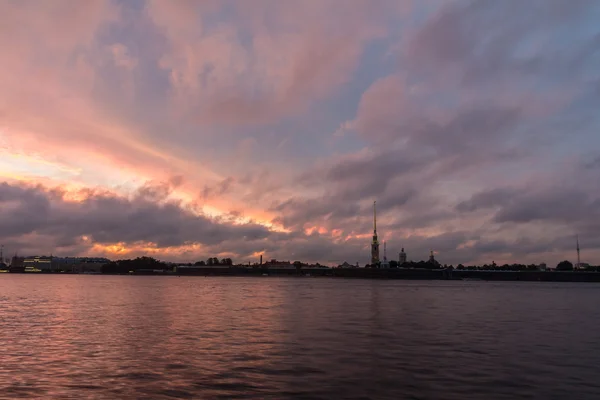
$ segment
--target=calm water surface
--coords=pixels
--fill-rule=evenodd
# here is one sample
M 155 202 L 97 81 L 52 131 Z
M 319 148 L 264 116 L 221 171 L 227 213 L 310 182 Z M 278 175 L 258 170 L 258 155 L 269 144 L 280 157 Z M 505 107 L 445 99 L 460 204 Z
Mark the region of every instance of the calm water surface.
M 36 276 L 5 274 L 0 277 L 0 398 L 84 399 L 253 398 L 291 399 L 600 399 L 600 284 L 572 284 L 343 280 L 323 278 L 231 278 L 96 276 Z

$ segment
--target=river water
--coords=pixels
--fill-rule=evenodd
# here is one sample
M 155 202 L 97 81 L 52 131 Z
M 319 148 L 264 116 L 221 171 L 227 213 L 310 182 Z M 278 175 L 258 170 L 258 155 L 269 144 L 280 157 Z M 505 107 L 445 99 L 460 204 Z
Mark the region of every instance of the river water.
M 580 284 L 349 280 L 328 278 L 282 278 L 79 276 L 3 274 L 0 278 L 0 398 L 81 399 L 255 398 L 269 399 L 600 399 L 600 284 Z

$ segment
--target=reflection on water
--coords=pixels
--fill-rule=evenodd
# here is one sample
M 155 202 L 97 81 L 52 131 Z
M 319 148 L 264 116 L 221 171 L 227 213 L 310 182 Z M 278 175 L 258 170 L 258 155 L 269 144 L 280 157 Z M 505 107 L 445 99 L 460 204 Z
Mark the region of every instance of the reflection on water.
M 6 274 L 0 277 L 0 398 L 114 399 L 137 398 L 165 399 L 169 398 L 376 399 L 516 399 L 599 399 L 600 389 L 596 366 L 600 365 L 599 318 L 600 284 L 575 284 L 371 281 L 318 278 L 242 278 L 91 276 L 34 276 Z

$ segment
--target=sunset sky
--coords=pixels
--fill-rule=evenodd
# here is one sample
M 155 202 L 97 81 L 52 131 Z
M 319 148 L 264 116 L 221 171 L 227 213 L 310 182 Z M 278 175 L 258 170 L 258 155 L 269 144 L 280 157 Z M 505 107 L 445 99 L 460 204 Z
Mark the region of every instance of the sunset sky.
M 600 2 L 593 0 L 505 0 L 501 1 L 397 0 L 153 0 L 0 0 L 0 241 L 7 254 L 91 255 L 122 259 L 146 254 L 168 261 L 194 261 L 214 256 L 233 258 L 235 262 L 257 261 L 259 253 L 267 259 L 318 261 L 327 264 L 369 262 L 373 201 L 377 199 L 379 240 L 387 240 L 388 259 L 396 259 L 403 246 L 410 260 L 426 259 L 431 248 L 441 263 L 556 263 L 564 259 L 576 260 L 575 236 L 579 234 L 583 262 L 600 263 Z

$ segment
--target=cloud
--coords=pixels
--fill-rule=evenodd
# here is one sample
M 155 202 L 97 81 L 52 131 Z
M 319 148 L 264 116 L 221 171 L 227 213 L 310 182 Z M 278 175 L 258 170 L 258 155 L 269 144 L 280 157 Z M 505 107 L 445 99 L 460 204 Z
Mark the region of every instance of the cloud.
M 268 1 L 257 1 L 250 4 L 236 3 L 230 8 L 223 2 L 190 3 L 176 2 L 149 2 L 146 9 L 157 26 L 163 28 L 170 45 L 168 52 L 161 59 L 161 67 L 168 71 L 177 107 L 185 107 L 202 123 L 241 124 L 275 120 L 305 110 L 310 102 L 325 98 L 350 80 L 367 43 L 384 36 L 385 32 L 380 22 L 390 2 L 379 1 L 376 8 L 371 2 L 359 0 L 346 4 L 344 12 L 340 14 L 337 1 L 326 0 L 298 3 L 287 3 Z M 211 19 L 216 15 L 224 17 L 220 24 L 214 25 Z
M 211 197 L 218 196 L 216 197 L 222 196 L 228 193 L 236 182 L 235 178 L 230 176 L 224 179 L 214 186 L 213 187 L 205 186 L 202 192 L 203 199 L 207 199 Z
M 593 1 L 580 0 L 569 3 L 561 0 L 542 2 L 535 1 L 524 3 L 514 0 L 486 4 L 475 1 L 451 2 L 444 5 L 407 41 L 406 49 L 410 64 L 426 73 L 441 72 L 440 79 L 455 78 L 465 85 L 481 85 L 487 88 L 498 83 L 511 85 L 523 83 L 522 78 L 565 77 L 564 73 L 572 73 L 574 68 L 580 68 L 585 65 L 581 50 L 586 48 L 587 41 L 576 47 L 558 45 L 556 41 L 559 36 L 573 32 L 573 21 L 585 19 L 598 6 Z
M 587 193 L 583 191 L 568 191 L 563 187 L 556 187 L 551 190 L 544 190 L 532 193 L 527 193 L 521 196 L 517 195 L 496 214 L 494 218 L 495 222 L 511 222 L 524 223 L 538 220 L 549 221 L 555 221 L 570 224 L 577 224 L 588 219 L 596 219 L 600 214 L 600 197 L 592 197 Z
M 514 196 L 518 195 L 518 191 L 512 188 L 495 188 L 474 194 L 469 200 L 463 201 L 456 205 L 456 210 L 460 212 L 471 212 L 483 209 L 486 209 L 504 205 L 511 201 Z
M 301 2 L 206 0 L 127 2 L 90 0 L 76 5 L 60 0 L 41 5 L 32 1 L 2 2 L 0 10 L 6 21 L 0 28 L 0 63 L 0 174 L 6 182 L 1 187 L 3 243 L 27 252 L 128 255 L 147 254 L 178 260 L 219 254 L 250 260 L 263 251 L 268 257 L 328 260 L 368 261 L 373 201 L 377 199 L 380 233 L 392 255 L 403 246 L 416 261 L 433 249 L 442 262 L 554 260 L 568 256 L 574 233 L 586 240 L 586 255 L 600 257 L 600 245 L 590 238 L 598 236 L 598 121 L 600 66 L 597 3 L 590 0 L 521 2 L 340 0 L 310 0 Z
M 35 234 L 43 237 L 49 242 L 39 245 L 43 248 L 53 248 L 58 243 L 76 244 L 79 238 L 86 237 L 90 247 L 96 244 L 105 245 L 120 243 L 133 247 L 140 243 L 151 243 L 160 248 L 173 247 L 195 244 L 206 246 L 220 245 L 232 237 L 256 240 L 267 238 L 270 234 L 268 229 L 261 225 L 224 223 L 205 216 L 194 209 L 168 197 L 172 188 L 167 184 L 149 184 L 140 189 L 133 197 L 129 198 L 102 191 L 84 191 L 79 201 L 69 201 L 65 199 L 65 192 L 60 189 L 50 189 L 39 186 L 11 185 L 5 183 L 0 186 L 0 202 L 2 202 L 2 220 L 7 229 L 4 233 L 4 239 L 14 236 Z
M 113 57 L 114 62 L 116 66 L 121 67 L 127 70 L 133 70 L 137 65 L 137 60 L 129 54 L 129 50 L 124 44 L 116 43 L 109 47 L 109 49 Z

